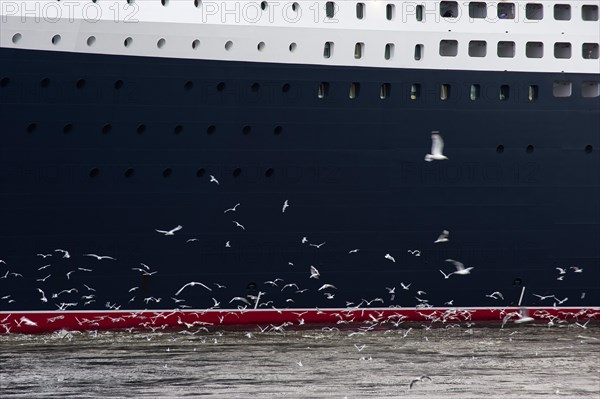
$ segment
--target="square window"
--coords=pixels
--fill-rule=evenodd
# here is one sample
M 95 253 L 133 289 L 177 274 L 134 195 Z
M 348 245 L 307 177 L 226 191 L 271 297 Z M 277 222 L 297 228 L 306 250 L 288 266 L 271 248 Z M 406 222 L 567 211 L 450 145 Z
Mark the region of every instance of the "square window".
M 458 48 L 458 41 L 454 40 L 442 40 L 441 42 L 440 40 L 440 45 L 439 52 L 441 56 L 448 56 L 453 57 L 457 56 Z
M 498 57 L 505 58 L 513 58 L 515 55 L 515 43 L 511 41 L 499 41 L 497 47 L 497 51 Z
M 596 81 L 583 81 L 582 84 L 581 90 L 583 98 L 584 97 L 590 98 L 593 97 L 599 97 L 600 95 L 600 82 Z
M 458 10 L 458 3 L 455 1 L 442 1 L 440 4 L 440 15 L 445 18 L 457 18 L 459 13 Z
M 567 59 L 571 58 L 571 43 L 565 42 L 556 42 L 554 48 L 554 52 L 555 58 L 562 59 Z
M 529 58 L 541 58 L 543 57 L 543 53 L 544 47 L 542 42 L 527 42 L 526 45 L 526 57 Z
M 469 56 L 472 57 L 484 57 L 486 56 L 487 48 L 487 43 L 484 41 L 470 41 L 469 44 Z
M 543 5 L 538 3 L 528 3 L 526 6 L 526 19 L 531 20 L 542 20 L 543 18 Z
M 572 86 L 571 82 L 567 81 L 555 81 L 553 85 L 553 95 L 556 97 L 570 97 L 572 93 Z
M 598 59 L 599 57 L 599 47 L 598 43 L 584 43 L 582 46 L 582 55 L 584 59 Z
M 582 20 L 587 21 L 598 21 L 598 6 L 596 5 L 583 5 L 582 8 Z
M 499 19 L 514 19 L 515 17 L 515 7 L 514 3 L 506 3 L 502 2 L 504 3 L 499 3 L 497 7 L 497 15 Z
M 557 4 L 555 5 L 554 6 L 554 16 L 555 20 L 559 20 L 566 21 L 571 19 L 571 6 L 567 4 Z
M 484 2 L 470 2 L 469 5 L 469 14 L 470 18 L 477 19 L 485 19 L 487 16 L 487 4 Z

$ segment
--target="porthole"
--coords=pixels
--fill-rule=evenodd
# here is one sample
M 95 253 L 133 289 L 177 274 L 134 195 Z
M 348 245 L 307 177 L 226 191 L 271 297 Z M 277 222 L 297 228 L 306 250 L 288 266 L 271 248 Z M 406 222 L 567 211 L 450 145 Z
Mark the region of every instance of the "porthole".
M 73 125 L 71 124 L 66 124 L 63 128 L 63 132 L 66 133 L 71 133 L 73 129 Z
M 194 5 L 196 8 L 200 8 L 202 4 L 201 0 L 194 0 Z
M 135 172 L 136 171 L 132 168 L 128 168 L 124 173 L 124 175 L 126 178 L 130 178 L 134 176 Z
M 232 49 L 233 43 L 232 41 L 227 41 L 225 45 L 225 49 L 228 51 Z
M 161 4 L 165 7 L 168 6 L 169 2 L 169 0 L 161 0 Z
M 217 91 L 221 92 L 224 91 L 224 90 L 226 86 L 224 82 L 219 82 L 221 83 L 218 83 L 216 87 Z
M 201 168 L 196 171 L 196 176 L 199 177 L 199 178 L 204 176 L 206 172 L 204 168 Z
M 295 2 L 292 5 L 292 9 L 294 12 L 298 12 L 300 8 L 300 7 L 299 3 Z
M 105 124 L 102 129 L 102 133 L 104 134 L 108 134 L 112 129 L 112 125 L 110 124 Z
M 216 132 L 216 126 L 212 125 L 210 125 L 207 129 L 207 134 L 212 135 Z
M 99 169 L 94 167 L 89 172 L 89 176 L 90 178 L 94 178 L 98 176 L 100 172 Z
M 260 84 L 259 83 L 256 83 L 252 84 L 251 88 L 252 92 L 258 92 L 260 88 Z
M 297 46 L 298 45 L 294 42 L 292 42 L 289 46 L 289 50 L 290 52 L 294 52 L 296 50 Z
M 182 133 L 184 129 L 185 128 L 181 125 L 176 125 L 174 129 L 174 134 L 178 135 Z
M 289 92 L 290 88 L 290 85 L 287 83 L 285 83 L 282 87 L 282 92 L 285 93 Z
M 121 80 L 116 80 L 114 84 L 114 88 L 118 90 L 122 88 L 124 84 L 125 83 Z
M 503 145 L 499 145 L 498 147 L 497 145 L 496 151 L 498 154 L 502 154 L 504 151 L 504 147 Z
M 138 126 L 136 130 L 138 134 L 143 134 L 146 130 L 147 128 L 145 124 L 142 124 L 138 125 Z
M 591 154 L 593 150 L 593 149 L 592 145 L 586 145 L 585 149 L 585 153 L 587 154 Z
M 40 81 L 40 85 L 43 89 L 44 88 L 48 87 L 50 83 L 50 79 L 48 78 L 44 78 Z
M 79 79 L 76 83 L 76 85 L 77 89 L 81 89 L 85 87 L 86 83 L 85 79 Z
M 263 51 L 265 47 L 265 43 L 263 42 L 259 42 L 257 46 L 258 51 Z
M 54 35 L 51 40 L 52 44 L 57 45 L 58 45 L 61 39 L 61 36 L 57 34 L 58 35 Z
M 157 45 L 158 48 L 161 49 L 165 46 L 166 42 L 167 41 L 163 38 L 162 38 L 158 40 Z
M 283 127 L 281 126 L 276 126 L 274 129 L 274 133 L 275 135 L 279 135 L 282 134 L 283 130 Z
M 233 173 L 233 177 L 237 178 L 241 175 L 242 171 L 241 168 L 238 168 L 234 169 Z
M 4 78 L 0 79 L 0 87 L 7 87 L 10 82 L 10 78 L 6 77 L 2 77 Z
M 532 145 L 528 145 L 526 148 L 526 152 L 529 154 L 533 153 L 534 151 L 534 146 Z
M 192 81 L 188 81 L 184 84 L 184 88 L 186 91 L 190 91 L 193 87 L 194 85 Z
M 242 132 L 245 136 L 246 135 L 250 134 L 251 130 L 251 126 L 244 126 L 242 130 Z
M 18 33 L 17 33 L 13 35 L 12 40 L 13 43 L 16 44 L 22 39 L 22 34 Z
M 133 4 L 134 2 L 134 0 L 126 0 L 127 4 Z
M 197 39 L 192 42 L 192 47 L 195 51 L 196 50 L 200 47 L 200 40 Z
M 274 170 L 272 168 L 268 168 L 265 173 L 265 176 L 268 178 L 272 177 L 274 173 Z
M 33 133 L 37 128 L 37 124 L 35 123 L 30 123 L 27 127 L 26 129 L 28 133 Z
M 94 45 L 96 41 L 96 37 L 95 36 L 92 36 L 88 37 L 88 38 L 86 42 L 88 46 L 92 46 Z
M 266 1 L 262 1 L 260 4 L 261 10 L 265 11 L 268 7 L 268 3 Z
M 164 169 L 162 173 L 163 177 L 165 177 L 166 178 L 171 176 L 172 174 L 172 170 L 171 168 L 168 168 Z
M 127 37 L 124 41 L 124 45 L 125 47 L 129 47 L 132 43 L 133 39 L 131 37 Z

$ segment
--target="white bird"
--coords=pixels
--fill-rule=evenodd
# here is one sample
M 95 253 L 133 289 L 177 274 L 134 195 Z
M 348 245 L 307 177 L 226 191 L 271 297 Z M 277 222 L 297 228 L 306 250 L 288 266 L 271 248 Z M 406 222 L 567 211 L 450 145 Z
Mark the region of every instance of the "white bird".
M 96 291 L 95 289 L 90 287 L 85 284 L 83 284 L 86 288 L 88 291 Z
M 161 298 L 149 297 L 145 298 L 144 297 L 144 301 L 147 303 L 149 303 L 151 301 L 153 301 L 157 303 L 161 301 Z
M 232 221 L 236 226 L 242 228 L 244 231 L 245 229 L 245 227 L 236 221 L 234 221 L 236 220 Z
M 275 281 L 264 281 L 264 284 L 272 285 L 273 286 L 278 287 L 277 282 Z
M 432 141 L 431 154 L 426 154 L 425 161 L 430 162 L 434 160 L 447 160 L 448 158 L 443 155 L 444 143 L 442 138 L 438 131 L 433 131 L 431 137 Z
M 350 254 L 359 252 L 359 249 L 352 249 L 354 250 L 350 250 L 349 253 Z
M 338 288 L 331 284 L 325 284 L 321 286 L 318 290 L 319 291 L 329 288 L 336 289 Z
M 219 181 L 212 175 L 209 175 L 210 179 L 210 181 L 208 182 L 215 183 L 218 185 L 219 185 Z
M 422 296 L 420 295 L 425 295 L 428 294 L 424 291 L 419 291 L 418 290 L 417 295 Z
M 572 267 L 569 268 L 572 269 L 573 269 L 575 273 L 579 273 L 583 272 L 583 269 L 581 268 L 572 266 Z
M 157 273 L 157 271 L 151 272 L 149 272 L 143 269 L 139 268 L 133 268 L 130 270 L 139 271 L 145 276 L 150 276 Z
M 323 294 L 327 297 L 326 298 L 330 300 L 334 298 L 335 294 L 330 293 L 326 292 Z
M 51 266 L 51 264 L 46 264 L 48 265 L 45 265 L 37 269 L 38 271 L 41 270 L 42 270 Z
M 83 267 L 78 267 L 78 270 L 86 272 L 92 272 L 92 269 L 82 268 Z
M 70 279 L 70 275 L 76 271 L 74 270 L 67 272 L 66 275 L 67 279 L 71 280 Z
M 238 209 L 236 208 L 242 204 L 238 203 L 236 205 L 231 208 L 225 210 L 224 213 L 230 212 L 230 211 L 234 212 Z
M 494 292 L 491 294 L 485 296 L 488 297 L 498 300 L 496 299 L 500 299 L 504 300 L 503 294 L 497 291 L 495 292 Z
M 108 259 L 111 260 L 116 260 L 116 259 L 110 256 L 102 256 L 95 254 L 91 254 L 91 253 L 89 254 L 85 254 L 82 256 L 94 257 L 98 260 Z
M 317 279 L 321 276 L 320 275 L 319 271 L 315 267 L 311 265 L 310 268 L 310 278 L 314 278 Z
M 444 276 L 445 279 L 447 279 L 453 274 L 455 273 L 452 272 L 448 274 L 446 274 L 441 270 L 439 270 Z
M 421 382 L 426 379 L 429 379 L 427 380 L 431 381 L 431 378 L 428 376 L 424 375 L 422 376 L 417 378 L 411 381 L 409 385 L 409 389 L 411 389 L 415 383 L 420 382 Z
M 192 281 L 184 285 L 180 290 L 175 293 L 175 296 L 177 296 L 186 288 L 190 286 L 194 286 L 198 285 L 203 287 L 210 291 L 212 291 L 212 289 L 200 282 L 196 282 Z
M 434 243 L 448 242 L 449 240 L 449 231 L 447 230 L 443 230 L 441 234 L 439 236 Z
M 558 267 L 555 268 L 561 273 L 559 274 L 566 274 L 566 269 Z
M 40 293 L 42 294 L 42 298 L 40 300 L 43 302 L 48 302 L 48 301 L 45 295 L 44 291 L 39 288 L 37 288 Z
M 454 264 L 457 270 L 452 274 L 462 275 L 466 275 L 471 273 L 469 272 L 474 268 L 472 267 L 465 268 L 463 263 L 450 259 L 446 259 L 446 262 L 449 262 Z
M 297 284 L 295 283 L 289 283 L 291 284 L 287 284 L 282 287 L 281 291 L 282 291 L 287 288 L 289 287 L 290 288 L 296 288 L 294 289 L 299 290 L 299 288 Z
M 182 227 L 183 226 L 179 225 L 178 226 L 168 231 L 155 229 L 155 231 L 156 231 L 167 236 L 173 236 L 175 232 L 176 232 L 182 229 Z
M 190 238 L 192 239 L 187 239 L 186 242 L 195 242 L 199 240 L 196 238 Z
M 227 288 L 226 286 L 218 284 L 219 283 L 214 283 L 215 287 L 216 285 L 218 289 L 223 289 Z
M 70 258 L 70 253 L 68 251 L 60 249 L 55 249 L 55 252 L 62 252 L 63 254 L 63 258 Z
M 301 241 L 302 244 L 304 244 L 308 242 L 307 237 L 303 237 Z
M 288 200 L 285 200 L 282 207 L 282 213 L 284 213 L 289 206 L 290 206 Z
M 402 282 L 401 281 L 401 285 L 404 290 L 409 290 L 409 286 L 410 287 L 412 283 L 410 283 L 407 285 L 406 285 Z
M 231 244 L 230 241 L 228 241 L 225 243 L 225 247 L 227 248 L 231 248 Z
M 8 278 L 9 272 L 11 271 L 7 270 L 4 276 L 0 277 L 0 279 L 4 279 Z
M 385 255 L 384 258 L 390 260 L 395 263 L 395 261 L 394 257 L 392 257 L 389 253 Z
M 451 301 L 445 302 L 445 305 L 453 306 L 453 300 L 449 300 Z
M 39 253 L 36 255 L 43 258 L 50 257 L 53 255 L 51 254 L 43 254 Z M 0 263 L 6 263 L 3 261 L 1 262 Z
M 363 346 L 359 346 L 356 344 L 354 344 L 354 346 L 360 353 L 366 346 L 366 344 L 361 345 Z
M 36 281 L 45 282 L 45 280 L 49 278 L 51 275 L 50 273 L 49 275 L 48 275 L 42 279 L 36 279 Z
M 19 273 L 11 272 L 10 274 L 16 277 L 23 277 L 23 275 Z
M 550 295 L 544 296 L 536 294 L 532 294 L 532 295 L 537 297 L 541 299 L 539 300 L 544 300 L 550 298 L 555 297 L 554 295 Z
M 391 288 L 389 287 L 385 287 L 388 291 L 389 294 L 395 294 L 395 291 L 396 287 Z
M 129 292 L 132 292 L 140 288 L 138 287 L 140 286 L 136 286 L 131 288 L 127 291 Z
M 562 276 L 557 277 L 557 280 L 563 281 L 564 279 L 564 275 L 560 275 Z
M 309 245 L 313 247 L 319 248 L 325 244 L 327 243 L 325 242 L 323 242 L 319 244 L 314 244 L 310 243 Z
M 235 301 L 241 301 L 247 304 L 248 305 L 250 305 L 250 303 L 246 298 L 240 297 L 234 297 L 228 302 L 231 303 Z
M 514 321 L 514 323 L 519 324 L 534 321 L 534 318 L 530 317 L 527 309 L 525 308 L 521 308 L 521 312 L 518 315 L 518 319 Z
M 421 254 L 420 250 L 410 250 L 409 248 L 408 252 L 415 256 L 420 257 L 421 255 Z

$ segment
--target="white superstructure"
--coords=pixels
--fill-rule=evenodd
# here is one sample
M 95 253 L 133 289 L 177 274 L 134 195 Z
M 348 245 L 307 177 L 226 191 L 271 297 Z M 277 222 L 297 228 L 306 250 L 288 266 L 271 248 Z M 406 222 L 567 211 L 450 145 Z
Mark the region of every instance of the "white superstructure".
M 156 0 L 12 1 L 0 0 L 0 47 L 70 52 L 196 59 L 368 67 L 500 71 L 599 73 L 600 24 L 598 19 L 600 0 L 558 1 L 431 1 L 386 1 L 374 0 L 352 1 L 244 1 Z

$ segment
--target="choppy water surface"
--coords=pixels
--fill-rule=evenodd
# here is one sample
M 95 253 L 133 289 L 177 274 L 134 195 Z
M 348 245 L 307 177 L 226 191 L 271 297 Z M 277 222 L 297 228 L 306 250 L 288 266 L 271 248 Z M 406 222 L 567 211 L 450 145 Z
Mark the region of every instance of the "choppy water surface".
M 506 328 L 467 326 L 427 329 L 420 327 L 362 333 L 324 329 L 261 333 L 258 327 L 250 332 L 160 332 L 150 333 L 134 331 L 88 333 L 60 332 L 49 335 L 0 335 L 0 384 L 2 397 L 136 397 L 198 397 L 225 398 L 260 397 L 316 397 L 359 398 L 370 397 L 461 398 L 484 397 L 541 397 L 600 398 L 600 326 L 584 327 L 573 324 L 562 328 L 531 325 Z M 425 374 L 432 378 L 415 384 L 409 389 L 410 380 Z

